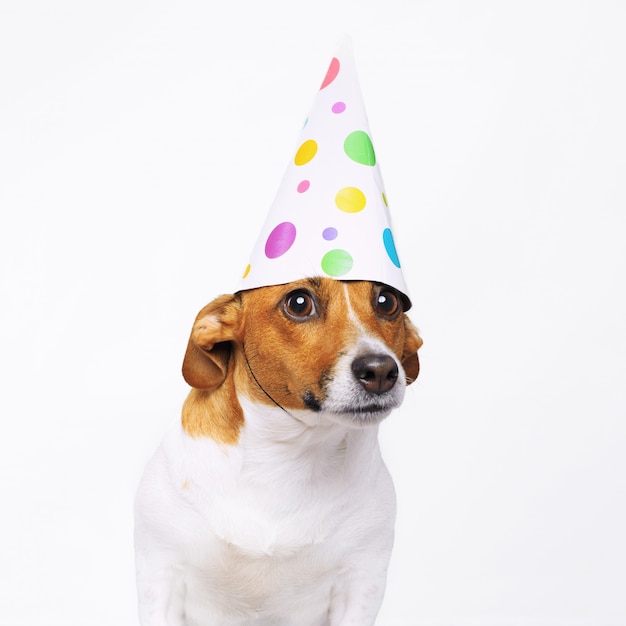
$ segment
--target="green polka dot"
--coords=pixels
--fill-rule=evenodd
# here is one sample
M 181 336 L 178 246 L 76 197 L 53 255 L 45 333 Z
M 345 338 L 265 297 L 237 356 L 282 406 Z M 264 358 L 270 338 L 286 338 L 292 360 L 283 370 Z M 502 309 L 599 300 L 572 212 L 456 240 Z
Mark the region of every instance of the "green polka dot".
M 375 154 L 371 140 L 368 134 L 363 131 L 354 131 L 348 135 L 344 142 L 344 150 L 348 157 L 360 164 L 372 166 L 376 164 L 376 159 Z
M 334 277 L 343 275 L 350 271 L 353 265 L 353 258 L 347 251 L 340 249 L 336 249 L 330 251 L 323 256 L 321 263 L 321 267 L 326 274 Z

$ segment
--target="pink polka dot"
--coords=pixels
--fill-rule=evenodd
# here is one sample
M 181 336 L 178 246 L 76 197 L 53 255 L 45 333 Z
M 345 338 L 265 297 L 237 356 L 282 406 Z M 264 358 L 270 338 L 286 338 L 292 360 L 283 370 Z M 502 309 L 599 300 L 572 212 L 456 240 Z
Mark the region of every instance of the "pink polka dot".
M 290 249 L 294 242 L 296 237 L 296 227 L 290 222 L 284 222 L 277 225 L 272 231 L 268 237 L 265 247 L 265 256 L 271 259 L 279 257 L 286 253 Z
M 333 58 L 328 69 L 327 73 L 321 86 L 319 90 L 323 89 L 333 82 L 337 76 L 339 72 L 340 67 L 340 63 L 337 58 Z
M 332 107 L 332 112 L 336 114 L 338 114 L 344 112 L 346 108 L 346 104 L 341 101 L 337 101 L 339 102 L 334 103 Z
M 305 179 L 306 180 L 303 180 L 298 184 L 297 189 L 298 193 L 302 193 L 305 192 L 309 189 L 310 185 L 310 181 Z

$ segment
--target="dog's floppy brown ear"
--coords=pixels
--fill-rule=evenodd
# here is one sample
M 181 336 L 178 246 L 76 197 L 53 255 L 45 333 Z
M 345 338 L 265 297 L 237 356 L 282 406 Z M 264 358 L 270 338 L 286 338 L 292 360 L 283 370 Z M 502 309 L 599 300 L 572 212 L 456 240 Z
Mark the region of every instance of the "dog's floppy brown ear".
M 417 352 L 422 345 L 423 341 L 419 335 L 417 330 L 410 321 L 407 315 L 404 315 L 405 337 L 403 352 L 401 362 L 406 374 L 407 384 L 410 384 L 416 380 L 419 374 L 420 366 Z
M 236 340 L 238 336 L 240 301 L 239 297 L 235 295 L 222 295 L 203 308 L 197 316 L 192 329 L 182 367 L 183 377 L 189 385 L 197 389 L 212 390 L 220 386 L 226 378 L 232 346 L 230 342 Z

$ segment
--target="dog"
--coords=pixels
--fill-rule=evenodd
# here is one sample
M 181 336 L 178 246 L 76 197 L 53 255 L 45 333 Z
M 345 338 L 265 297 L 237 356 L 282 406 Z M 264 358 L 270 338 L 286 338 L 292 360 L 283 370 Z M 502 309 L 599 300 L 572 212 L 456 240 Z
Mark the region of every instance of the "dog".
M 418 377 L 421 338 L 405 312 L 410 304 L 405 296 L 387 285 L 366 281 L 344 281 L 328 278 L 309 278 L 283 285 L 257 288 L 219 297 L 201 310 L 193 326 L 183 363 L 183 377 L 192 388 L 182 408 L 182 423 L 167 436 L 146 469 L 137 492 L 135 511 L 136 568 L 141 626 L 366 626 L 374 623 L 383 597 L 394 532 L 395 494 L 392 481 L 381 456 L 377 436 L 379 423 L 402 403 L 406 387 Z

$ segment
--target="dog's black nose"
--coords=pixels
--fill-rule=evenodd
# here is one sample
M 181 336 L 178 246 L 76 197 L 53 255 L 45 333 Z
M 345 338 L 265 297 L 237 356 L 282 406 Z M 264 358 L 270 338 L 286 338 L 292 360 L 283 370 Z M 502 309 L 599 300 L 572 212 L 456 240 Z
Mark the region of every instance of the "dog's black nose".
M 352 373 L 368 392 L 378 395 L 382 394 L 390 390 L 395 384 L 399 374 L 397 365 L 394 359 L 388 355 L 368 354 L 355 359 L 352 364 Z

